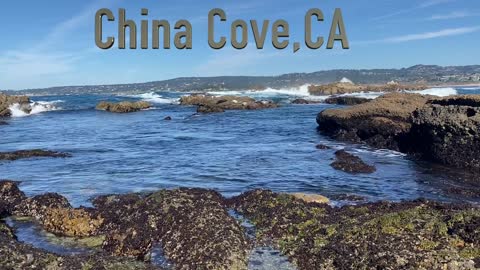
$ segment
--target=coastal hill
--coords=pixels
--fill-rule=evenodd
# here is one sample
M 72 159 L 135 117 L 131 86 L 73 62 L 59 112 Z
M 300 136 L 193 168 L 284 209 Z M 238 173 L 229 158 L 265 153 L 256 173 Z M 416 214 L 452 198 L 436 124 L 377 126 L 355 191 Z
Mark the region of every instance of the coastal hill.
M 160 81 L 142 83 L 109 85 L 71 86 L 56 87 L 41 89 L 32 89 L 17 91 L 3 91 L 10 94 L 45 95 L 84 94 L 135 93 L 139 93 L 162 90 L 191 91 L 222 90 L 233 90 L 246 89 L 261 90 L 267 88 L 273 88 L 278 89 L 298 86 L 308 84 L 321 85 L 340 81 L 343 78 L 347 78 L 358 84 L 384 84 L 393 81 L 404 84 L 427 84 L 431 85 L 452 84 L 463 84 L 480 83 L 480 65 L 464 66 L 450 66 L 444 67 L 433 65 L 417 65 L 408 68 L 396 69 L 371 69 L 351 70 L 345 69 L 321 71 L 310 73 L 293 73 L 276 76 L 232 76 L 210 77 L 186 77 Z

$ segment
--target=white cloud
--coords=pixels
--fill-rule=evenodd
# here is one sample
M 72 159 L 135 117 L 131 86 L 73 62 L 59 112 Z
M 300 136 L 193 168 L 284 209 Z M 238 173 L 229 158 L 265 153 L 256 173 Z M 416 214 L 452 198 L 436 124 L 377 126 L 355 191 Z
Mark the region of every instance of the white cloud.
M 352 46 L 359 45 L 366 45 L 382 43 L 400 43 L 413 41 L 434 39 L 435 38 L 454 36 L 472 33 L 480 31 L 480 27 L 478 26 L 476 27 L 466 27 L 445 29 L 437 31 L 406 35 L 391 37 L 383 39 L 364 41 L 352 42 Z
M 474 13 L 466 11 L 453 11 L 453 12 L 446 14 L 439 14 L 431 16 L 428 20 L 443 20 L 454 19 L 465 18 L 469 17 L 480 16 L 480 13 Z
M 426 1 L 416 6 L 414 6 L 410 8 L 400 10 L 390 13 L 373 18 L 372 21 L 376 21 L 385 19 L 412 12 L 417 10 L 424 9 L 443 4 L 456 1 L 457 0 L 429 0 L 431 1 Z

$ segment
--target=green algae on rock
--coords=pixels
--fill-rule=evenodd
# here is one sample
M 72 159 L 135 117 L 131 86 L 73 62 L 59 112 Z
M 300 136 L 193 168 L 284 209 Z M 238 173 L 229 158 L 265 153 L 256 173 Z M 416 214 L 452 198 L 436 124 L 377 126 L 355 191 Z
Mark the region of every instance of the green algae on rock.
M 293 197 L 262 190 L 257 190 L 242 194 L 229 200 L 229 204 L 237 211 L 251 220 L 257 228 L 257 237 L 271 241 L 301 269 L 475 269 L 480 266 L 478 252 L 480 235 L 478 231 L 478 220 L 480 216 L 480 209 L 467 206 L 455 206 L 419 200 L 418 201 L 397 203 L 382 202 L 336 208 L 326 205 L 306 203 Z

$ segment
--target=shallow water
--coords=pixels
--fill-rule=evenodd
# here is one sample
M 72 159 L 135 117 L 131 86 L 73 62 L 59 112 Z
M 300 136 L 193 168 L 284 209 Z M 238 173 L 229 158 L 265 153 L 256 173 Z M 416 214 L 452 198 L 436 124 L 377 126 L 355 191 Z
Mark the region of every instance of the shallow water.
M 444 201 L 462 201 L 479 202 L 480 198 L 474 196 L 466 197 L 462 190 L 480 189 L 470 176 L 461 171 L 457 171 L 423 162 L 419 163 L 401 154 L 386 150 L 376 150 L 363 146 L 336 142 L 318 133 L 315 119 L 318 112 L 335 106 L 322 104 L 314 105 L 291 105 L 287 103 L 296 96 L 286 91 L 275 92 L 270 90 L 266 92 L 240 92 L 258 98 L 269 98 L 282 102 L 283 106 L 277 109 L 254 111 L 229 111 L 220 114 L 194 115 L 195 107 L 184 107 L 174 104 L 180 93 L 153 93 L 136 97 L 100 96 L 95 95 L 34 97 L 33 101 L 52 102 L 59 110 L 8 119 L 9 125 L 0 126 L 1 140 L 0 151 L 39 148 L 73 153 L 73 158 L 59 159 L 32 159 L 0 163 L 2 178 L 22 181 L 21 189 L 30 195 L 52 192 L 57 192 L 67 197 L 75 206 L 88 204 L 91 197 L 101 194 L 151 191 L 163 188 L 184 187 L 199 187 L 216 189 L 228 197 L 255 188 L 267 188 L 276 191 L 318 193 L 333 197 L 345 194 L 353 194 L 365 197 L 369 200 L 402 200 L 423 197 Z M 337 171 L 329 166 L 334 156 L 334 150 L 346 148 L 377 167 L 377 172 L 370 175 L 352 175 Z M 153 109 L 130 114 L 115 114 L 93 110 L 95 104 L 101 100 L 117 101 L 126 99 L 146 99 L 156 103 Z M 456 89 L 460 93 L 480 93 L 478 88 Z M 332 146 L 332 150 L 321 151 L 314 147 L 320 143 Z M 165 116 L 171 116 L 173 121 L 164 121 Z M 298 93 L 301 98 L 306 94 Z

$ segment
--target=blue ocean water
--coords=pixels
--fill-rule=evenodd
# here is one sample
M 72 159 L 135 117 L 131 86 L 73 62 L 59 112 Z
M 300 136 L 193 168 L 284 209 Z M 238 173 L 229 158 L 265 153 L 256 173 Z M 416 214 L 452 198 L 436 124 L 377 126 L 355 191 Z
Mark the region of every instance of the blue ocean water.
M 255 111 L 229 111 L 219 114 L 195 115 L 195 108 L 177 105 L 175 101 L 185 93 L 167 92 L 157 92 L 134 96 L 83 95 L 65 96 L 36 96 L 31 98 L 38 103 L 40 113 L 8 119 L 9 125 L 0 126 L 0 151 L 40 148 L 71 153 L 73 157 L 64 159 L 31 159 L 0 163 L 1 178 L 21 181 L 21 189 L 30 195 L 52 192 L 57 192 L 67 197 L 75 206 L 88 205 L 91 197 L 102 194 L 152 191 L 164 188 L 185 187 L 198 187 L 216 189 L 228 197 L 255 188 L 264 188 L 276 191 L 318 193 L 334 198 L 343 194 L 364 196 L 369 200 L 404 200 L 422 197 L 444 201 L 461 201 L 480 202 L 480 197 L 466 196 L 463 191 L 479 191 L 480 187 L 473 177 L 465 172 L 423 162 L 418 162 L 402 154 L 386 150 L 376 150 L 365 146 L 336 142 L 317 132 L 316 116 L 320 111 L 336 106 L 323 104 L 311 105 L 294 105 L 288 104 L 297 94 L 284 90 L 268 90 L 261 92 L 237 92 L 229 94 L 244 94 L 259 98 L 274 99 L 282 104 L 281 108 Z M 344 148 L 360 156 L 367 162 L 377 166 L 377 172 L 369 175 L 350 175 L 333 169 L 329 165 L 333 160 L 335 150 Z M 95 105 L 102 100 L 115 101 L 140 99 L 154 102 L 154 109 L 128 114 L 115 114 L 94 110 Z M 456 92 L 462 94 L 480 94 L 480 88 L 456 88 Z M 332 150 L 319 151 L 314 146 L 321 143 L 331 146 Z M 164 121 L 165 116 L 171 116 L 173 121 Z M 298 95 L 303 97 L 301 90 Z

